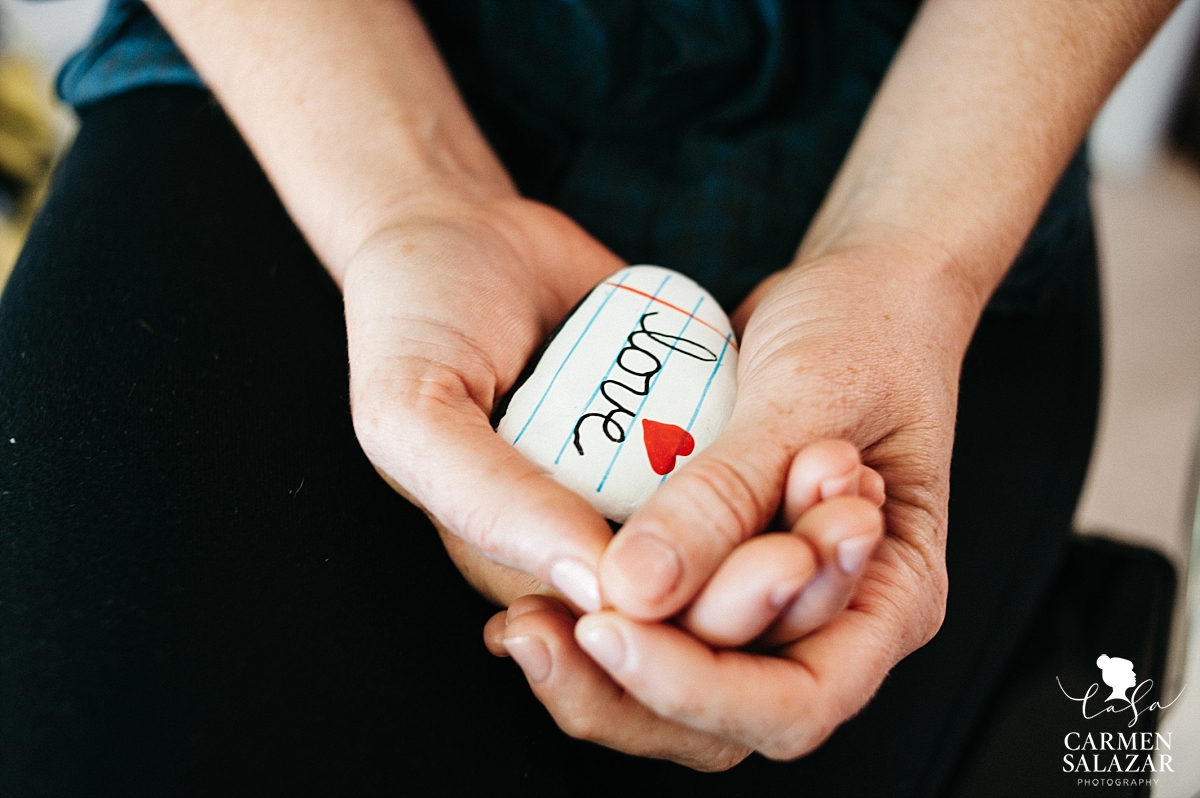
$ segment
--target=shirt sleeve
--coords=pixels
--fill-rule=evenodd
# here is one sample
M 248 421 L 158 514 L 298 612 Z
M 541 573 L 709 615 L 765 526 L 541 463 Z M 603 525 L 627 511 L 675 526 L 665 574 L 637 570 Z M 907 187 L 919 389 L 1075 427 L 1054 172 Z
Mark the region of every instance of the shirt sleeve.
M 56 86 L 59 97 L 78 110 L 104 99 L 136 88 L 158 85 L 184 85 L 204 88 L 204 83 L 183 54 L 147 7 L 138 0 L 110 0 L 97 29 L 86 45 L 68 60 L 58 75 Z

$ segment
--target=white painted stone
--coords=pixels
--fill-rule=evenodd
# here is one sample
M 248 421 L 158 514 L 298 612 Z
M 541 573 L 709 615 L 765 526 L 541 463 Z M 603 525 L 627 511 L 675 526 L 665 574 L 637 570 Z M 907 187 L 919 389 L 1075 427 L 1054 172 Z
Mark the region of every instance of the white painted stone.
M 736 396 L 737 343 L 727 316 L 710 294 L 686 276 L 659 266 L 639 265 L 619 271 L 593 289 L 550 340 L 528 379 L 515 390 L 496 431 L 543 471 L 581 495 L 606 517 L 621 523 L 637 510 L 670 474 L 714 441 L 727 422 Z

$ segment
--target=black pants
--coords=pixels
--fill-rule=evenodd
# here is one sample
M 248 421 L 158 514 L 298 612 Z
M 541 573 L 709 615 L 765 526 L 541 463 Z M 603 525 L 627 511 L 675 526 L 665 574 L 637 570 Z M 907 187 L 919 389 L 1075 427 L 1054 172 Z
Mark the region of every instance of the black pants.
M 348 405 L 345 336 L 339 295 L 290 221 L 252 157 L 208 95 L 191 89 L 151 89 L 104 102 L 88 112 L 0 303 L 0 793 L 355 793 L 413 787 L 458 794 L 614 794 L 646 783 L 670 794 L 929 794 L 939 787 L 1061 554 L 1092 442 L 1100 370 L 1095 258 L 1089 223 L 1071 232 L 1077 244 L 1045 312 L 986 316 L 965 362 L 952 484 L 949 610 L 940 636 L 896 667 L 875 700 L 814 755 L 787 765 L 754 757 L 726 774 L 704 776 L 669 763 L 635 759 L 567 738 L 557 730 L 513 663 L 487 655 L 480 634 L 492 609 L 458 576 L 426 519 L 379 480 L 354 439 Z

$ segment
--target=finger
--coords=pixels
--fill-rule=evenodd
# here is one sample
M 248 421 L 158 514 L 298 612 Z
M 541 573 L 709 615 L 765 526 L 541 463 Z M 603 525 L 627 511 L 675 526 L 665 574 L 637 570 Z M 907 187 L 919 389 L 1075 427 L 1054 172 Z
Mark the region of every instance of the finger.
M 549 605 L 545 602 L 534 601 L 522 602 L 515 602 L 512 606 L 493 615 L 485 625 L 483 633 L 485 645 L 494 656 L 505 658 L 511 656 L 505 642 L 509 621 L 514 620 L 523 614 L 561 603 L 561 599 L 557 597 L 548 597 Z
M 563 597 L 560 593 L 536 578 L 525 573 L 499 564 L 486 558 L 473 545 L 449 531 L 436 517 L 430 516 L 431 520 L 438 532 L 449 555 L 465 579 L 483 596 L 499 606 L 505 607 L 521 596 L 533 593 Z
M 792 534 L 805 540 L 817 554 L 819 569 L 816 575 L 801 591 L 762 638 L 763 644 L 773 647 L 792 642 L 829 622 L 846 607 L 869 556 L 883 537 L 884 523 L 882 513 L 866 499 L 858 497 L 839 497 L 821 503 L 804 514 L 795 525 Z
M 882 508 L 886 500 L 885 482 L 882 476 L 874 469 L 864 465 L 860 467 L 858 495 L 870 501 L 877 507 Z
M 604 600 L 627 615 L 645 620 L 660 620 L 674 615 L 694 598 L 735 546 L 763 529 L 776 510 L 790 456 L 768 424 L 748 419 L 740 424 L 735 418 L 715 442 L 667 480 L 627 522 L 614 539 L 601 561 L 600 575 Z
M 403 493 L 493 562 L 533 575 L 555 587 L 583 610 L 598 609 L 600 602 L 596 568 L 612 533 L 607 523 L 585 500 L 543 474 L 492 431 L 490 424 L 462 387 L 438 372 L 422 376 L 417 365 L 410 365 L 409 371 L 391 392 L 364 389 L 356 395 L 373 397 L 363 402 L 379 402 L 378 396 L 388 396 L 387 407 L 361 407 L 354 417 L 357 436 L 371 459 L 394 479 Z M 396 407 L 405 408 L 405 414 L 395 412 Z
M 711 771 L 727 769 L 743 759 L 750 751 L 714 735 L 707 734 L 658 717 L 617 685 L 578 646 L 574 638 L 575 619 L 562 604 L 549 598 L 529 596 L 518 600 L 509 611 L 505 642 L 511 655 L 524 672 L 533 691 L 565 733 L 634 755 L 671 760 L 701 770 Z
M 802 537 L 786 533 L 772 533 L 754 537 L 743 543 L 731 553 L 680 619 L 681 626 L 710 645 L 718 647 L 740 647 L 759 637 L 793 601 L 816 572 L 818 562 L 812 546 Z
M 669 625 L 638 622 L 611 610 L 582 617 L 576 627 L 576 637 L 582 646 L 625 690 L 662 717 L 754 749 L 772 759 L 789 760 L 808 753 L 826 739 L 838 725 L 860 709 L 869 700 L 892 665 L 905 653 L 891 624 L 862 611 L 843 612 L 834 623 L 788 649 L 788 657 L 760 655 L 733 650 L 714 651 L 684 631 Z
M 507 623 L 507 611 L 502 611 L 493 615 L 485 625 L 483 632 L 484 643 L 490 653 L 498 657 L 508 657 L 509 653 L 503 642 Z
M 883 481 L 876 471 L 861 464 L 859 450 L 846 440 L 824 440 L 810 444 L 797 453 L 790 466 L 786 484 L 782 516 L 786 527 L 791 528 L 802 514 L 820 501 L 842 496 L 862 495 L 874 501 L 876 496 L 882 497 Z

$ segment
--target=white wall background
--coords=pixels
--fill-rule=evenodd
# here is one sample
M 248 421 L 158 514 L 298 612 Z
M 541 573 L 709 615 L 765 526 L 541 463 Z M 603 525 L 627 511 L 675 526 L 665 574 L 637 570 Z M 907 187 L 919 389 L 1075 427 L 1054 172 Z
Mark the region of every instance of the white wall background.
M 70 54 L 84 43 L 98 22 L 105 6 L 105 0 L 56 0 L 31 2 L 27 0 L 0 0 L 0 42 L 7 52 L 17 52 L 35 59 L 44 66 L 48 74 L 54 74 Z

